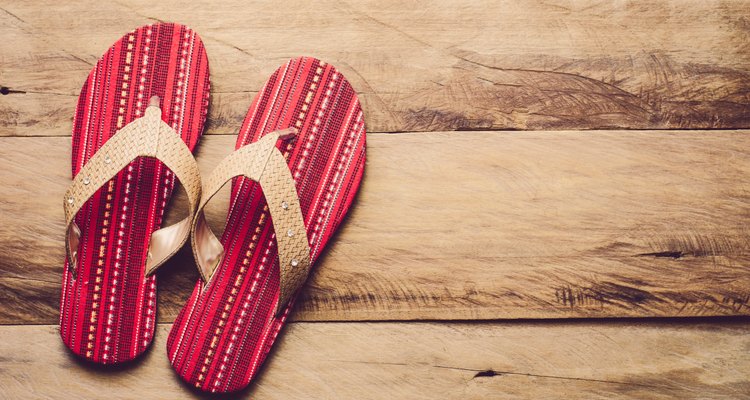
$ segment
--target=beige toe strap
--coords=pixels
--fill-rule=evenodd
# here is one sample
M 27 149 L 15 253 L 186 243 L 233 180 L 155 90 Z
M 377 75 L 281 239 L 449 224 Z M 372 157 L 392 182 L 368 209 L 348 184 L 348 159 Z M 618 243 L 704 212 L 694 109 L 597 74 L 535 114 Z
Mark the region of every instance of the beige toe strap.
M 147 108 L 144 116 L 133 121 L 115 133 L 82 167 L 65 193 L 64 206 L 66 221 L 66 247 L 69 266 L 74 276 L 76 271 L 77 253 L 81 232 L 74 219 L 86 201 L 130 163 L 139 157 L 153 157 L 164 163 L 179 180 L 186 191 L 189 203 L 189 216 L 176 224 L 154 231 L 151 236 L 148 257 L 145 267 L 146 276 L 152 273 L 178 250 L 187 240 L 190 230 L 191 223 L 201 195 L 201 182 L 198 168 L 190 150 L 177 132 L 161 120 L 161 114 L 158 97 L 154 97 Z
M 207 202 L 231 179 L 238 176 L 244 176 L 259 183 L 263 189 L 275 231 L 280 269 L 280 298 L 275 310 L 277 314 L 282 311 L 294 293 L 304 284 L 310 269 L 310 249 L 305 226 L 294 181 L 285 158 L 276 147 L 276 143 L 279 138 L 284 139 L 295 134 L 296 130 L 290 129 L 268 133 L 256 142 L 242 147 L 224 159 L 204 182 L 204 195 L 197 210 L 192 229 L 192 248 L 202 276 L 207 284 L 211 279 L 224 254 L 224 248 L 206 222 L 203 210 Z

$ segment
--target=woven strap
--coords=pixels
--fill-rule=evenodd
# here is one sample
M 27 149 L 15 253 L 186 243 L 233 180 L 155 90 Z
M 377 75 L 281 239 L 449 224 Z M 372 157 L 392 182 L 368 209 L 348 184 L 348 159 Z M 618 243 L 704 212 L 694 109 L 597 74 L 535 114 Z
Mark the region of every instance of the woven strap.
M 81 208 L 99 189 L 113 178 L 124 168 L 138 157 L 150 157 L 158 159 L 174 173 L 186 191 L 189 204 L 189 216 L 176 224 L 155 231 L 151 234 L 148 256 L 145 267 L 145 275 L 150 275 L 185 243 L 190 232 L 190 227 L 201 193 L 201 182 L 198 168 L 190 150 L 177 132 L 161 120 L 161 111 L 159 107 L 159 98 L 154 96 L 150 101 L 143 117 L 136 119 L 115 133 L 86 163 L 80 170 L 65 193 L 64 206 L 66 221 L 66 249 L 71 273 L 75 276 L 77 260 L 77 251 L 81 232 L 75 221 L 75 217 Z
M 225 158 L 204 182 L 204 195 L 200 202 L 192 228 L 192 247 L 202 276 L 206 284 L 210 281 L 224 254 L 224 248 L 206 222 L 203 210 L 207 202 L 231 179 L 238 176 L 244 176 L 259 183 L 263 189 L 275 230 L 280 269 L 280 297 L 276 307 L 276 314 L 282 311 L 292 296 L 304 283 L 310 271 L 310 249 L 305 226 L 294 181 L 284 156 L 276 147 L 276 143 L 279 138 L 286 139 L 296 134 L 296 128 L 289 129 L 268 133 L 256 142 L 242 147 Z

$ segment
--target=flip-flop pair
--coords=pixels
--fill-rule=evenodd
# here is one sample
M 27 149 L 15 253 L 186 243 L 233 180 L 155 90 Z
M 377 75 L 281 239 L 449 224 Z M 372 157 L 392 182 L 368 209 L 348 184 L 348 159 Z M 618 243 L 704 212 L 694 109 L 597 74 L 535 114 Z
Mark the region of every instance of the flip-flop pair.
M 234 151 L 202 183 L 192 152 L 201 136 L 209 103 L 208 61 L 202 42 L 192 30 L 178 24 L 162 23 L 141 27 L 119 39 L 93 68 L 81 91 L 73 123 L 73 181 L 64 198 L 67 254 L 62 283 L 60 330 L 63 341 L 75 354 L 93 362 L 109 365 L 132 360 L 145 351 L 153 339 L 156 317 L 156 269 L 190 239 L 201 277 L 173 326 L 166 344 L 170 361 L 177 373 L 190 384 L 207 392 L 232 392 L 247 386 L 268 354 L 313 264 L 347 213 L 363 175 L 365 160 L 365 128 L 360 103 L 349 82 L 333 67 L 313 58 L 294 58 L 274 72 L 253 101 L 240 130 Z M 218 239 L 205 222 L 203 207 L 227 181 L 233 180 L 229 210 L 223 235 Z M 162 227 L 164 211 L 178 181 L 188 194 L 189 216 L 173 226 Z

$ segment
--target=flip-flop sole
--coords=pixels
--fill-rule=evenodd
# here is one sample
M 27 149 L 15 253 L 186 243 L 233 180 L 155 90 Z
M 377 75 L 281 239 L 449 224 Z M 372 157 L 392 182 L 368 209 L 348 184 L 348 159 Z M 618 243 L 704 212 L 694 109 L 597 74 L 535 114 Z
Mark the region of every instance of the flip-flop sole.
M 205 391 L 231 393 L 247 386 L 268 354 L 292 306 L 293 300 L 277 318 L 274 312 L 279 296 L 279 268 L 273 224 L 260 186 L 246 178 L 237 178 L 233 183 L 229 215 L 221 242 L 225 248 L 225 256 L 207 287 L 199 280 L 190 298 L 173 325 L 167 344 L 170 360 L 177 373 L 188 383 Z M 297 127 L 300 133 L 295 140 L 283 143 L 280 148 L 286 157 L 295 182 L 307 231 L 313 264 L 336 230 L 350 207 L 363 175 L 365 162 L 365 127 L 359 100 L 348 81 L 333 67 L 313 58 L 299 58 L 290 61 L 275 72 L 255 98 L 245 119 L 238 138 L 237 148 L 256 141 L 266 133 L 286 127 Z
M 82 208 L 75 219 L 82 232 L 75 279 L 69 270 L 66 260 L 63 271 L 60 313 L 60 332 L 64 343 L 76 354 L 93 362 L 109 364 L 131 360 L 143 352 L 151 342 L 154 334 L 156 311 L 156 277 L 143 275 L 151 232 L 161 227 L 164 210 L 175 186 L 174 176 L 161 162 L 150 158 L 139 158 L 130 164 L 96 193 Z M 72 170 L 74 177 L 89 159 L 117 130 L 143 115 L 152 95 L 161 98 L 162 119 L 177 131 L 192 151 L 201 135 L 208 108 L 209 84 L 208 62 L 202 41 L 191 29 L 178 24 L 164 23 L 141 27 L 122 37 L 100 59 L 90 73 L 81 91 L 73 123 Z

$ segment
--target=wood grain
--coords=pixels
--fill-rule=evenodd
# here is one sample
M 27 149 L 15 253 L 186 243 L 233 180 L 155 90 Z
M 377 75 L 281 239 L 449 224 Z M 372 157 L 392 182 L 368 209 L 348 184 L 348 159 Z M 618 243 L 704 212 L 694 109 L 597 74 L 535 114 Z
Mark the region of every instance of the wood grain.
M 746 352 L 750 349 L 749 322 L 672 324 L 639 322 L 483 324 L 447 323 L 293 323 L 288 326 L 255 385 L 231 398 L 287 399 L 292 398 L 422 399 L 555 398 L 584 397 L 590 399 L 632 398 L 642 399 L 695 398 L 730 399 L 750 398 L 750 382 L 746 372 L 750 365 Z M 208 398 L 181 384 L 169 365 L 164 349 L 169 325 L 159 325 L 154 345 L 144 358 L 121 368 L 104 370 L 78 362 L 62 345 L 55 326 L 0 326 L 0 391 L 5 399 L 68 399 L 73 394 L 85 398 L 97 398 L 105 393 L 108 399 L 141 398 L 163 399 L 186 398 Z
M 528 130 L 618 128 L 639 129 L 689 128 L 746 128 L 750 126 L 750 12 L 746 1 L 647 1 L 609 2 L 587 1 L 491 1 L 455 2 L 433 1 L 405 2 L 397 0 L 353 2 L 326 0 L 312 8 L 303 0 L 252 2 L 252 6 L 240 1 L 193 1 L 188 5 L 174 0 L 109 2 L 81 1 L 64 3 L 5 0 L 0 10 L 0 87 L 0 132 L 2 136 L 69 135 L 75 99 L 89 70 L 106 48 L 124 33 L 144 23 L 167 19 L 188 24 L 203 36 L 211 63 L 213 88 L 208 133 L 231 133 L 237 131 L 253 96 L 274 69 L 288 58 L 304 54 L 315 55 L 340 67 L 361 96 L 370 132 L 516 129 Z
M 568 132 L 462 132 L 389 135 L 372 133 L 368 139 L 368 162 L 363 186 L 350 216 L 303 293 L 295 315 L 296 320 L 380 320 L 750 315 L 750 244 L 747 225 L 749 215 L 750 131 L 572 131 Z M 69 138 L 0 138 L 0 242 L 3 248 L 0 258 L 0 323 L 56 323 L 60 276 L 64 254 L 61 197 L 69 180 Z M 160 272 L 159 321 L 171 322 L 189 294 L 197 277 L 189 250 L 184 250 Z M 234 136 L 209 136 L 201 142 L 196 158 L 205 174 L 233 149 Z M 208 211 L 209 219 L 220 227 L 227 203 L 216 202 Z M 179 197 L 171 210 L 185 210 L 184 197 Z
M 363 103 L 369 135 L 367 173 L 354 209 L 301 295 L 296 310 L 257 383 L 234 398 L 593 398 L 750 398 L 749 318 L 608 319 L 612 317 L 656 317 L 750 315 L 750 130 L 750 95 L 750 8 L 747 1 L 645 0 L 602 2 L 591 0 L 362 1 L 322 0 L 313 6 L 303 0 L 213 1 L 138 0 L 69 2 L 2 0 L 0 12 L 0 398 L 184 398 L 212 398 L 186 388 L 171 370 L 164 351 L 168 328 L 198 279 L 189 247 L 160 269 L 158 328 L 153 350 L 134 363 L 106 370 L 77 361 L 62 345 L 57 327 L 63 249 L 62 193 L 69 182 L 70 124 L 78 92 L 91 67 L 112 42 L 136 26 L 160 20 L 186 23 L 203 37 L 212 67 L 212 94 L 207 133 L 196 155 L 204 174 L 232 149 L 235 134 L 255 93 L 271 73 L 288 58 L 306 54 L 332 62 L 349 78 Z M 208 219 L 220 227 L 227 196 L 209 205 Z M 186 200 L 183 192 L 172 203 L 167 220 L 180 219 Z M 369 320 L 439 320 L 443 322 L 350 322 Z M 541 320 L 450 322 L 444 320 L 531 319 Z

